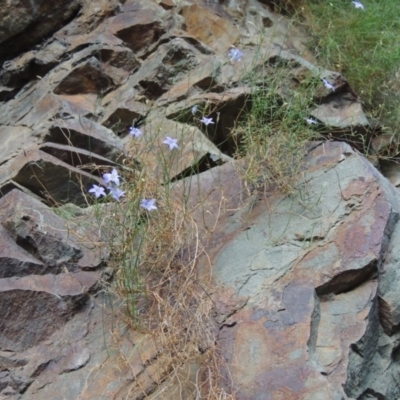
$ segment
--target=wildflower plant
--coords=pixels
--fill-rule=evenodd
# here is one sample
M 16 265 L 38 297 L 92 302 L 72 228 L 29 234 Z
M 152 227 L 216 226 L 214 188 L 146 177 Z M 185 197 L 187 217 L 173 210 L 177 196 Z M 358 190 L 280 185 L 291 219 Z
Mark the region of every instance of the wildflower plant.
M 200 123 L 201 122 L 207 126 L 210 124 L 214 124 L 213 119 L 214 118 L 208 118 L 204 116 L 200 119 Z
M 156 199 L 142 199 L 140 205 L 142 207 L 148 211 L 157 210 L 157 206 L 154 204 L 156 203 Z
M 324 78 L 323 77 L 322 81 L 326 89 L 327 88 L 329 90 L 335 91 L 335 87 L 334 86 L 331 82 Z
M 243 56 L 243 52 L 240 50 L 236 48 L 232 48 L 229 52 L 229 58 L 232 62 L 239 61 L 241 60 Z
M 352 1 L 351 3 L 353 4 L 356 9 L 358 9 L 365 10 L 365 8 L 364 6 L 361 2 L 357 1 Z
M 106 196 L 102 202 L 96 204 L 102 231 L 112 231 L 107 235 L 112 256 L 110 264 L 114 266 L 116 278 L 114 283 L 110 284 L 110 291 L 115 291 L 124 304 L 130 322 L 134 328 L 139 327 L 149 329 L 152 333 L 161 358 L 170 372 L 169 379 L 178 371 L 182 364 L 199 357 L 199 347 L 207 352 L 202 357 L 210 360 L 208 364 L 218 364 L 213 358 L 217 358 L 211 318 L 213 304 L 205 282 L 202 286 L 204 290 L 199 291 L 194 266 L 199 253 L 185 250 L 197 245 L 197 228 L 191 215 L 192 211 L 186 202 L 187 196 L 186 189 L 177 191 L 170 182 L 172 161 L 180 159 L 184 133 L 180 137 L 178 132 L 164 131 L 157 126 L 150 130 L 149 126 L 145 126 L 139 142 L 134 135 L 130 136 L 132 157 L 128 158 L 121 167 L 117 167 L 102 174 L 104 186 L 94 184 L 90 195 Z M 153 168 L 154 154 L 157 154 L 157 167 L 163 169 L 161 174 Z M 188 333 L 182 336 L 182 326 L 187 327 Z M 123 202 L 114 201 L 123 198 Z M 136 164 L 140 159 L 140 167 Z M 107 214 L 103 211 L 107 206 Z
M 142 133 L 141 129 L 134 127 L 130 127 L 129 131 L 130 132 L 128 133 L 136 138 L 138 138 L 143 135 L 143 131 Z
M 179 149 L 178 140 L 178 139 L 167 136 L 165 140 L 164 139 L 163 144 L 166 144 L 169 148 L 169 150 L 173 150 L 174 148 Z

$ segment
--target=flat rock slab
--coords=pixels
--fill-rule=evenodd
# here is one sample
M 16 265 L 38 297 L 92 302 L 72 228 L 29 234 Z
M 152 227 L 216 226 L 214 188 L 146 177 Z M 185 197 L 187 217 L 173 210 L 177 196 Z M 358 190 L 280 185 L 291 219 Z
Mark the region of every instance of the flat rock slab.
M 58 329 L 62 328 L 71 317 L 84 306 L 88 299 L 89 292 L 93 290 L 99 278 L 98 274 L 93 272 L 78 272 L 71 274 L 47 275 L 41 276 L 33 275 L 19 279 L 11 278 L 0 279 L 0 349 L 10 351 L 22 351 L 36 345 Z
M 151 175 L 159 179 L 172 178 L 180 174 L 190 167 L 195 168 L 200 161 L 205 155 L 210 154 L 227 162 L 231 158 L 223 154 L 197 127 L 186 124 L 176 122 L 166 119 L 162 116 L 155 115 L 142 127 L 143 135 L 136 139 L 131 137 L 126 142 L 126 152 L 137 160 L 145 165 Z M 164 142 L 167 136 L 177 140 L 178 149 L 175 148 L 171 150 Z
M 370 369 L 359 361 L 354 354 L 365 354 L 367 342 L 374 353 L 379 347 L 370 346 L 373 337 L 385 336 L 380 325 L 380 314 L 378 308 L 378 294 L 379 270 L 399 213 L 400 197 L 396 190 L 370 163 L 344 143 L 327 142 L 313 144 L 305 161 L 305 168 L 293 196 L 286 197 L 277 192 L 265 195 L 255 195 L 241 207 L 219 221 L 206 251 L 208 261 L 199 262 L 199 272 L 203 279 L 210 274 L 217 288 L 215 299 L 219 313 L 219 343 L 228 365 L 225 374 L 226 385 L 235 392 L 238 399 L 341 399 L 367 389 L 370 375 L 385 372 Z M 391 305 L 394 320 L 398 320 L 398 309 L 391 285 L 386 299 Z M 355 390 L 355 365 L 360 369 L 359 385 Z M 197 184 L 197 195 L 202 197 L 202 179 Z M 203 184 L 205 190 L 210 184 L 206 179 Z
M 187 32 L 194 37 L 212 48 L 213 50 L 223 52 L 228 50 L 230 45 L 236 41 L 239 36 L 239 31 L 231 21 L 226 18 L 222 18 L 213 12 L 204 7 L 201 7 L 195 4 L 182 8 L 182 14 L 185 19 L 185 24 Z

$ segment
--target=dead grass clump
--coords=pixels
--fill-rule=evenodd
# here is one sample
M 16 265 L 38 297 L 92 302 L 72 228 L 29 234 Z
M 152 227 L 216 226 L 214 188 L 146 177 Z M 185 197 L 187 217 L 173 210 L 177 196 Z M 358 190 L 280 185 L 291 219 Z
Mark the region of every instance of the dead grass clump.
M 185 202 L 186 195 L 176 195 L 169 182 L 161 183 L 144 169 L 136 170 L 129 165 L 125 165 L 125 199 L 121 205 L 117 204 L 114 220 L 116 236 L 110 243 L 113 263 L 116 276 L 115 284 L 111 289 L 123 300 L 127 315 L 126 320 L 134 329 L 152 334 L 157 356 L 151 361 L 153 369 L 158 365 L 158 384 L 146 389 L 138 378 L 132 385 L 132 391 L 143 390 L 143 396 L 152 398 L 197 399 L 225 399 L 232 398 L 220 388 L 219 368 L 222 362 L 216 348 L 213 302 L 210 288 L 198 282 L 196 274 L 196 261 L 204 251 L 197 227 Z M 139 206 L 143 198 L 155 198 L 157 210 L 148 211 Z

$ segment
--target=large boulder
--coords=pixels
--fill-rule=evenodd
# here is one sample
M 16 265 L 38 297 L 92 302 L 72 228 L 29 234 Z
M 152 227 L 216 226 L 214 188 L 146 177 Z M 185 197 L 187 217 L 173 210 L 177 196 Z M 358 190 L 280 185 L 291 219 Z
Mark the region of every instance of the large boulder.
M 400 299 L 395 294 L 398 281 L 397 232 L 399 228 L 400 194 L 369 162 L 344 143 L 322 142 L 312 145 L 305 161 L 305 168 L 293 194 L 287 197 L 278 192 L 255 193 L 246 201 L 238 201 L 246 197 L 239 178 L 222 169 L 220 174 L 207 172 L 197 177 L 191 203 L 198 204 L 197 221 L 202 226 L 202 213 L 208 209 L 206 223 L 212 215 L 220 215 L 218 222 L 211 218 L 215 228 L 202 261 L 198 261 L 199 275 L 205 283 L 211 278 L 216 287 L 214 300 L 217 308 L 218 341 L 227 364 L 223 369 L 224 385 L 240 399 L 280 399 L 283 392 L 285 399 L 327 399 L 361 398 L 368 393 L 375 393 L 383 399 L 399 398 L 400 388 L 395 377 L 400 367 L 396 350 L 400 335 L 399 316 Z

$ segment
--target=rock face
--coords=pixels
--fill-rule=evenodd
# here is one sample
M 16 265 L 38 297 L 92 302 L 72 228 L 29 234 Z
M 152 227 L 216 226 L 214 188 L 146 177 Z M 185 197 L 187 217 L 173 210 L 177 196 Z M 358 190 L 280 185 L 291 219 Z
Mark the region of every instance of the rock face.
M 85 399 L 200 398 L 209 366 L 201 364 L 202 348 L 197 359 L 183 364 L 176 384 L 166 380 L 171 372 L 153 335 L 129 328 L 110 304 L 116 299 L 98 292 L 109 271 L 103 269 L 108 256 L 102 235 L 79 207 L 72 218 L 61 217 L 64 206 L 87 206 L 87 189 L 112 167 L 122 168 L 128 158 L 148 165 L 155 180 L 173 180 L 172 194 L 193 209 L 204 254 L 196 263 L 199 286 L 212 285 L 214 339 L 224 360 L 220 367 L 220 389 L 233 398 L 282 400 L 400 399 L 399 373 L 400 311 L 399 281 L 400 194 L 365 158 L 343 141 L 359 146 L 346 135 L 357 130 L 366 144 L 372 139 L 370 126 L 359 101 L 342 75 L 318 68 L 302 34 L 283 17 L 274 14 L 269 1 L 143 0 L 84 2 L 4 2 L 1 9 L 0 132 L 2 139 L 0 161 L 0 399 Z M 294 66 L 287 82 L 298 85 L 310 72 L 316 79 L 327 78 L 336 89 L 332 94 L 321 84 L 316 93 L 317 106 L 312 114 L 338 142 L 311 142 L 293 194 L 289 197 L 270 187 L 262 193 L 247 186 L 241 177 L 242 160 L 232 160 L 237 146 L 229 132 L 251 107 L 252 89 L 243 77 L 249 67 L 261 69 L 278 62 Z M 180 157 L 170 157 L 169 177 L 160 163 L 169 154 L 163 141 L 167 135 L 179 139 Z M 240 62 L 229 61 L 228 52 L 235 45 L 245 54 Z M 137 139 L 129 135 L 129 127 L 140 123 L 144 135 Z M 199 121 L 204 114 L 216 122 L 208 127 Z M 144 147 L 151 149 L 144 159 Z M 266 32 L 260 44 L 260 31 Z
M 277 194 L 269 196 L 254 195 L 252 212 L 240 212 L 240 223 L 233 224 L 239 219 L 234 213 L 216 228 L 213 241 L 208 248 L 208 255 L 211 259 L 213 279 L 218 288 L 216 299 L 220 313 L 219 340 L 230 368 L 226 375 L 226 381 L 239 399 L 279 399 L 283 392 L 286 399 L 320 399 L 365 398 L 369 392 L 388 399 L 399 397 L 399 386 L 392 374 L 398 372 L 399 365 L 395 356 L 399 331 L 395 327 L 399 299 L 394 300 L 392 288 L 398 286 L 394 260 L 387 257 L 396 242 L 399 214 L 399 193 L 369 163 L 344 143 L 316 143 L 308 154 L 303 178 L 298 183 L 298 194 L 290 198 Z M 235 304 L 243 304 L 239 309 L 228 309 Z M 381 355 L 383 351 L 388 355 L 383 362 Z
M 225 386 L 239 399 L 290 399 L 360 399 L 371 398 L 398 399 L 400 387 L 396 379 L 400 366 L 396 355 L 399 337 L 398 312 L 400 300 L 396 293 L 398 282 L 397 232 L 399 228 L 400 193 L 369 162 L 344 143 L 319 142 L 311 144 L 295 196 L 288 197 L 276 192 L 268 194 L 256 192 L 249 198 L 237 174 L 227 164 L 218 171 L 208 171 L 197 177 L 191 203 L 198 206 L 196 222 L 207 229 L 216 226 L 207 247 L 207 255 L 198 261 L 199 275 L 205 283 L 210 275 L 216 287 L 214 298 L 217 310 L 218 342 L 227 365 L 223 369 Z M 176 188 L 189 187 L 188 182 Z M 226 208 L 220 204 L 223 198 L 226 202 Z M 220 215 L 216 223 L 214 215 Z
M 1 213 L 0 218 L 2 249 L 0 261 L 0 283 L 1 323 L 0 346 L 2 350 L 20 351 L 28 349 L 48 336 L 63 325 L 87 302 L 89 293 L 95 288 L 98 280 L 98 272 L 83 271 L 97 268 L 101 262 L 99 255 L 83 247 L 79 241 L 68 233 L 67 224 L 46 206 L 38 201 L 18 190 L 14 189 L 0 200 Z
M 19 1 L 17 6 L 11 2 L 3 0 L 1 6 L 0 18 L 2 22 L 0 30 L 0 40 L 1 46 L 0 57 L 14 55 L 43 40 L 43 38 L 51 34 L 58 29 L 58 27 L 66 22 L 78 12 L 80 8 L 80 2 L 75 0 L 60 4 L 58 2 L 50 1 L 45 2 L 41 1 Z

